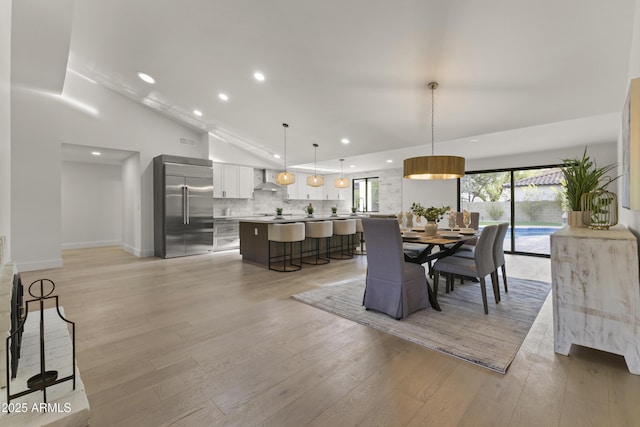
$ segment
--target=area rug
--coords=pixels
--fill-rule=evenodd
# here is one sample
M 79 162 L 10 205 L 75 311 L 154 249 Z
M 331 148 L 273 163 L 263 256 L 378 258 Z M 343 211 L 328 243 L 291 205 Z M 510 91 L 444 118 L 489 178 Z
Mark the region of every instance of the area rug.
M 366 280 L 362 277 L 291 296 L 292 298 L 320 309 L 356 322 L 385 332 L 423 346 L 458 358 L 485 368 L 504 374 L 515 357 L 549 292 L 551 285 L 544 282 L 508 277 L 509 293 L 501 292 L 501 303 L 495 304 L 489 281 L 488 288 L 489 315 L 484 315 L 479 284 L 470 282 L 460 284 L 456 280 L 455 291 L 448 294 L 444 292 L 444 279 L 437 299 L 443 311 L 438 312 L 429 307 L 412 314 L 405 319 L 398 321 L 387 315 L 377 312 L 365 310 L 362 303 Z

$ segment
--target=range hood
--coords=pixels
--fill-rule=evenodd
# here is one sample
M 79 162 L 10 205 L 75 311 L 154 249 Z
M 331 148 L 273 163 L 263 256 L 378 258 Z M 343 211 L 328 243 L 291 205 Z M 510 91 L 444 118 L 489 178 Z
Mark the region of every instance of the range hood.
M 254 188 L 254 190 L 263 191 L 269 191 L 274 192 L 279 190 L 283 188 L 282 187 L 274 182 L 271 181 L 267 178 L 271 175 L 269 174 L 268 174 L 266 169 L 262 170 L 262 174 L 263 182 Z

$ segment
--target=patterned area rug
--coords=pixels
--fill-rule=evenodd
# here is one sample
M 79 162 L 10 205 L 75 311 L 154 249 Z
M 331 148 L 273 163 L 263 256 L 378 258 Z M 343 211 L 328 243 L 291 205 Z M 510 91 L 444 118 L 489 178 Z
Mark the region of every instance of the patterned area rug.
M 296 300 L 356 322 L 388 333 L 426 347 L 458 358 L 500 373 L 505 374 L 525 338 L 549 292 L 551 285 L 544 282 L 508 277 L 509 292 L 505 294 L 501 283 L 501 303 L 495 304 L 489 280 L 487 287 L 489 314 L 484 315 L 479 284 L 467 281 L 461 285 L 456 280 L 455 291 L 448 294 L 444 293 L 444 281 L 441 277 L 438 301 L 443 311 L 439 312 L 429 308 L 413 313 L 405 319 L 398 321 L 382 313 L 365 310 L 362 305 L 365 283 L 363 277 L 291 296 Z

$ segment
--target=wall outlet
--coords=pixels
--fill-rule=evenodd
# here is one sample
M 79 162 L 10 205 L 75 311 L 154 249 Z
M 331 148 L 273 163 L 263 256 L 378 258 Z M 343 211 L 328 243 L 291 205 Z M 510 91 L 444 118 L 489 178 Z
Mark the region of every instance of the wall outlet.
M 257 237 L 258 233 L 258 228 L 254 228 L 254 235 L 256 235 Z

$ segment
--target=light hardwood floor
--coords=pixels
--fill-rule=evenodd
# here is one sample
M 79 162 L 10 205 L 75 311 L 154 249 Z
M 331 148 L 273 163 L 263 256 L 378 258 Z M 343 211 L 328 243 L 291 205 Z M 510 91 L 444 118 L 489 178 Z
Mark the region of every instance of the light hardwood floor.
M 266 426 L 383 426 L 640 426 L 640 377 L 629 374 L 622 357 L 574 346 L 569 358 L 553 353 L 552 309 L 549 297 L 507 374 L 501 375 L 324 312 L 288 298 L 293 294 L 364 274 L 367 262 L 363 256 L 322 266 L 307 266 L 295 273 L 279 273 L 242 262 L 237 251 L 167 260 L 135 257 L 115 247 L 64 251 L 64 268 L 22 274 L 25 284 L 42 277 L 54 280 L 68 318 L 77 322 L 78 363 L 90 402 L 92 426 L 209 426 L 213 425 Z M 549 281 L 549 259 L 509 256 L 506 269 L 510 275 Z

